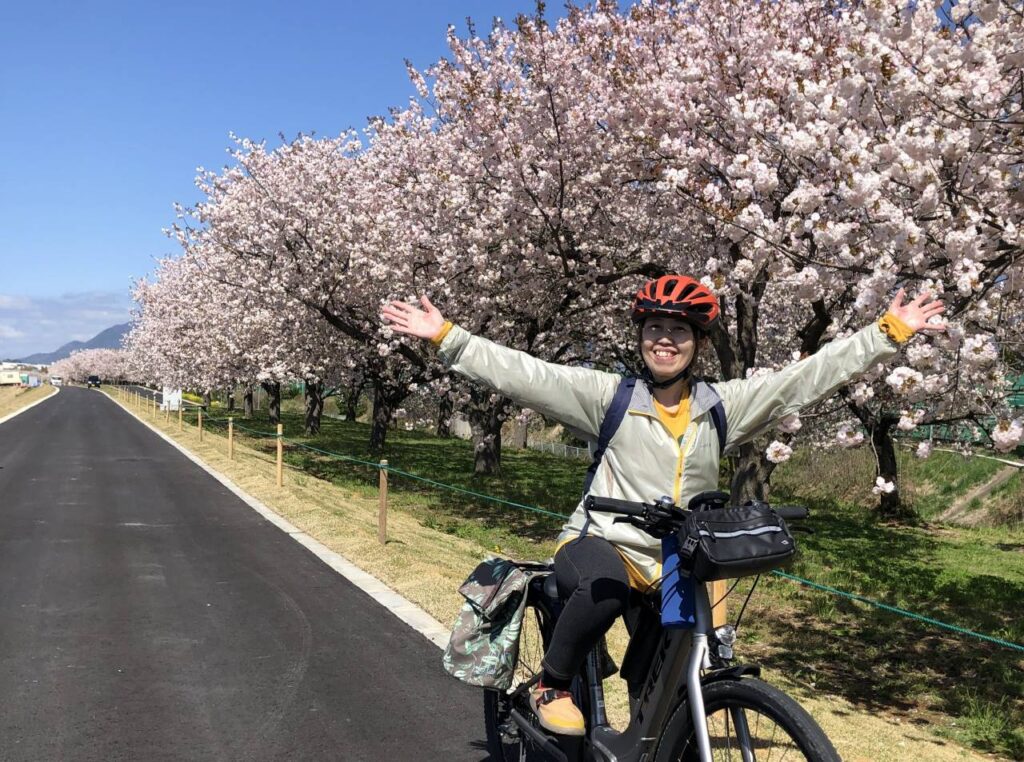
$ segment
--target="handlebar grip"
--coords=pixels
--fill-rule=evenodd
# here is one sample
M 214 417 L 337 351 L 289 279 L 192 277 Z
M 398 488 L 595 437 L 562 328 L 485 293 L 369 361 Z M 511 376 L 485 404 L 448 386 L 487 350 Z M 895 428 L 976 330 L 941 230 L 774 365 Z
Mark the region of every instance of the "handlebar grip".
M 808 508 L 804 506 L 792 505 L 784 505 L 780 506 L 773 506 L 774 511 L 785 520 L 800 520 L 808 518 L 810 512 Z
M 630 516 L 639 516 L 643 515 L 645 507 L 643 503 L 622 500 L 612 498 L 593 496 L 588 496 L 586 500 L 587 506 L 589 510 L 593 510 Z

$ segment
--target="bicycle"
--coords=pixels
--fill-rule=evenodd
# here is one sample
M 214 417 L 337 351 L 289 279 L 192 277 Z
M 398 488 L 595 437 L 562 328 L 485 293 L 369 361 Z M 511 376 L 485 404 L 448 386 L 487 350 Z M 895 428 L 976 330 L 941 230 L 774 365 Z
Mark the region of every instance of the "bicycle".
M 626 616 L 631 635 L 620 669 L 630 692 L 630 724 L 621 732 L 611 728 L 606 715 L 602 680 L 616 671 L 602 643 L 588 654 L 581 674 L 573 682 L 572 693 L 586 720 L 586 733 L 581 739 L 552 735 L 540 727 L 528 703 L 529 691 L 540 679 L 540 662 L 561 607 L 553 572 L 546 563 L 525 562 L 520 565 L 534 574 L 529 586 L 516 675 L 519 682 L 507 691 L 484 689 L 484 704 L 487 745 L 493 759 L 503 762 L 655 762 L 731 760 L 803 759 L 813 762 L 839 762 L 839 756 L 822 729 L 798 703 L 778 689 L 760 680 L 760 666 L 733 663 L 736 634 L 733 624 L 714 628 L 706 584 L 693 584 L 695 625 L 690 630 L 661 627 L 660 596 L 656 590 L 638 596 Z M 588 510 L 608 511 L 658 537 L 681 530 L 686 517 L 703 507 L 700 494 L 685 511 L 667 499 L 651 504 L 588 496 Z M 800 520 L 809 516 L 806 507 L 780 506 L 773 509 L 783 520 Z

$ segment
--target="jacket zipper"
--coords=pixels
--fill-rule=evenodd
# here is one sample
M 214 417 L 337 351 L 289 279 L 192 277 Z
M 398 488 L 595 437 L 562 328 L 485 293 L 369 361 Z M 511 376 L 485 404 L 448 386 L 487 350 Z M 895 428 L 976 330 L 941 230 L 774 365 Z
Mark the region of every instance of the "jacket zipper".
M 655 421 L 669 436 L 677 450 L 677 460 L 673 492 L 673 500 L 678 505 L 681 498 L 682 475 L 684 462 L 685 458 L 684 451 L 680 443 L 657 414 L 651 414 L 644 411 L 636 410 L 630 410 L 627 412 L 647 417 Z M 691 424 L 693 420 L 691 416 L 690 420 Z

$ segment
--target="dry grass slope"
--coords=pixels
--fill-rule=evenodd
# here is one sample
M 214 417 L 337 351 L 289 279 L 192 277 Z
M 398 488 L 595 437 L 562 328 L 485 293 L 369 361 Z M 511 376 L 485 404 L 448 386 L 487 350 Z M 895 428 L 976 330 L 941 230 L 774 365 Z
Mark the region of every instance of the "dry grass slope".
M 44 385 L 30 389 L 13 386 L 6 386 L 0 387 L 0 419 L 9 415 L 32 403 L 45 398 L 56 392 L 55 387 Z

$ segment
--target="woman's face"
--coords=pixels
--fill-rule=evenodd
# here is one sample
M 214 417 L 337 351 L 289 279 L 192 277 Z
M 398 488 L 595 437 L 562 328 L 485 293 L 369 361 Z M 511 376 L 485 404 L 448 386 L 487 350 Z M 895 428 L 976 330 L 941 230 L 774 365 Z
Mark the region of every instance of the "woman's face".
M 696 347 L 694 333 L 690 324 L 682 320 L 670 317 L 655 316 L 645 319 L 641 331 L 641 351 L 643 359 L 656 381 L 666 380 L 676 375 L 688 366 L 694 355 Z

